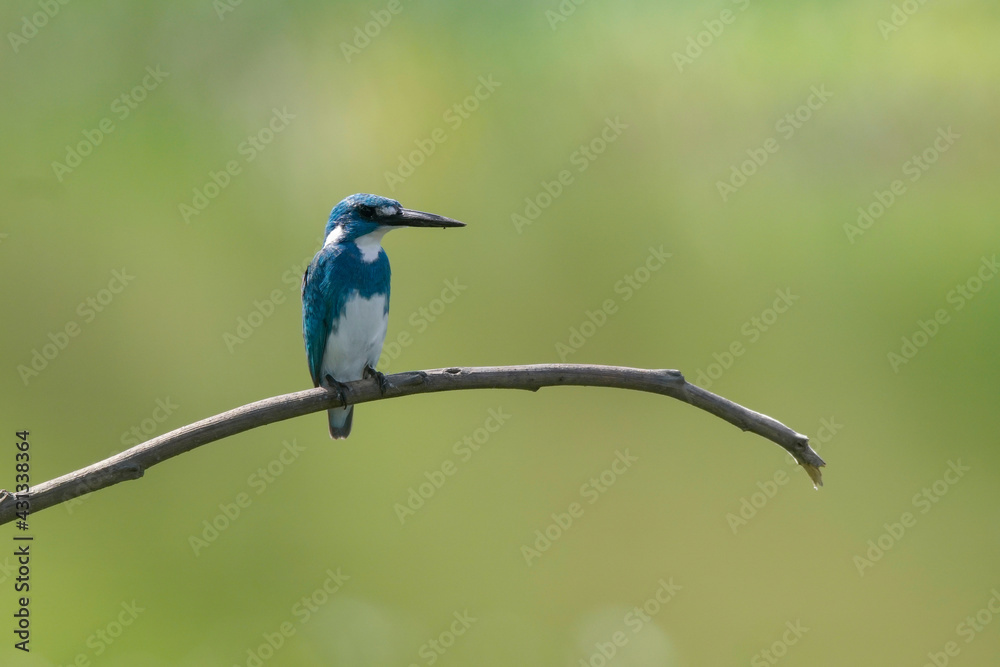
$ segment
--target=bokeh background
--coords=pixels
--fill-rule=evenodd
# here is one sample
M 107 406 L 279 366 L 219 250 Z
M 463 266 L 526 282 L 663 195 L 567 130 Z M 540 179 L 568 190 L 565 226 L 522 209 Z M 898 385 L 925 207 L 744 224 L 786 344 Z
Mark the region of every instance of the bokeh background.
M 33 515 L 32 652 L 26 657 L 5 640 L 0 663 L 41 665 L 671 665 L 996 664 L 1000 639 L 1000 543 L 998 417 L 997 177 L 1000 8 L 993 2 L 413 2 L 296 2 L 50 3 L 18 0 L 3 5 L 0 264 L 3 270 L 0 394 L 4 439 L 31 430 L 33 480 L 51 479 L 166 431 L 248 402 L 309 387 L 300 331 L 298 283 L 334 203 L 352 192 L 374 192 L 469 223 L 463 231 L 397 231 L 385 240 L 395 276 L 384 370 L 561 361 L 677 368 L 709 388 L 807 433 L 829 464 L 819 492 L 778 447 L 688 406 L 662 397 L 600 389 L 449 393 L 361 406 L 349 441 L 331 443 L 321 414 L 270 425 L 196 450 L 149 470 L 145 477 Z M 0 572 L 0 608 L 14 612 L 12 556 Z M 583 511 L 566 530 L 549 526 L 575 502 Z M 2 486 L 13 485 L 13 446 L 0 460 Z M 645 271 L 652 249 L 671 256 Z

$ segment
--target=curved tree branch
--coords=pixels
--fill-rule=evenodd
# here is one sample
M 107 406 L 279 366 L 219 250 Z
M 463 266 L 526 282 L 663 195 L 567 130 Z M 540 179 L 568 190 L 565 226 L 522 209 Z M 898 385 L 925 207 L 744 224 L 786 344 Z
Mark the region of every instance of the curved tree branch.
M 590 386 L 629 389 L 665 395 L 688 403 L 709 412 L 742 429 L 763 436 L 784 448 L 803 466 L 816 487 L 822 485 L 820 467 L 826 464 L 810 447 L 807 438 L 766 415 L 750 410 L 690 383 L 677 370 L 651 370 L 609 366 L 566 364 L 549 364 L 499 367 L 450 368 L 400 373 L 386 376 L 386 391 L 381 395 L 377 379 L 371 378 L 346 384 L 345 398 L 350 405 L 403 396 L 455 390 L 496 388 L 536 390 L 548 386 Z M 121 482 L 140 478 L 148 467 L 208 443 L 264 425 L 343 405 L 337 395 L 321 387 L 254 402 L 166 433 L 92 465 L 32 487 L 27 495 L 32 513 Z M 9 492 L 0 490 L 0 525 L 15 519 L 15 500 Z

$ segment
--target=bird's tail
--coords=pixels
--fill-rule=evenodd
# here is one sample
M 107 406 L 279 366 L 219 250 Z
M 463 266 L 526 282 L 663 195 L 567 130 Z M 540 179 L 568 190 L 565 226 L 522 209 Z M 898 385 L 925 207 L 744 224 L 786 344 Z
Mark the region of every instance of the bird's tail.
M 329 431 L 332 439 L 343 439 L 347 438 L 351 431 L 353 418 L 353 406 L 345 406 L 347 407 L 336 408 L 328 410 Z

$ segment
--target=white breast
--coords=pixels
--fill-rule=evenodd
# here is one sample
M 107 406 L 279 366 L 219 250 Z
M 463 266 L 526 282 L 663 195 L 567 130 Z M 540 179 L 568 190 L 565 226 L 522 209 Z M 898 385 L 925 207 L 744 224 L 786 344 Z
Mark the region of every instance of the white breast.
M 328 336 L 321 366 L 324 380 L 328 373 L 341 383 L 361 379 L 363 370 L 366 364 L 374 368 L 380 355 L 387 329 L 386 295 L 376 295 L 367 299 L 358 297 L 356 294 L 348 299 L 337 329 Z

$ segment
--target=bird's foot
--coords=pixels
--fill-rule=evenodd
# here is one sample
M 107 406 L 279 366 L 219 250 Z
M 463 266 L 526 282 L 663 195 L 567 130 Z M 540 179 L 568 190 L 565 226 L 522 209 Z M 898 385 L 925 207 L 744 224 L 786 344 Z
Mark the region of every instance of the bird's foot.
M 346 393 L 347 388 L 346 385 L 334 379 L 331 375 L 327 374 L 326 377 L 327 388 L 331 391 L 335 392 L 342 405 L 346 407 L 348 404 Z
M 381 396 L 385 396 L 388 386 L 386 378 L 384 374 L 376 370 L 369 365 L 366 365 L 363 372 L 363 377 L 368 378 L 374 377 L 377 380 Z

